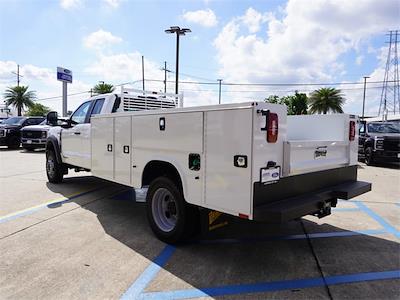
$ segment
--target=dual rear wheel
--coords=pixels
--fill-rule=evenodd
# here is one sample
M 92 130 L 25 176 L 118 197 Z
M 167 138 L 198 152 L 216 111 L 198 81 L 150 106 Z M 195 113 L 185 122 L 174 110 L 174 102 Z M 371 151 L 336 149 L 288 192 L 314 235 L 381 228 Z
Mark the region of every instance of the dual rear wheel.
M 147 215 L 151 229 L 158 238 L 166 243 L 173 244 L 183 241 L 191 237 L 194 233 L 198 224 L 198 211 L 196 207 L 185 202 L 182 191 L 176 184 L 174 181 L 167 177 L 159 177 L 152 182 L 147 193 L 146 201 L 147 203 Z

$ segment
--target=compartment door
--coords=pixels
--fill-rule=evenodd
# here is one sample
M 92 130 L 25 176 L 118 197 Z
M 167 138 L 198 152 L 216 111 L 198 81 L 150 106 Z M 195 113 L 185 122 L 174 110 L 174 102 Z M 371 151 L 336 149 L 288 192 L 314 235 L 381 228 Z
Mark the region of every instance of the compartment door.
M 222 110 L 205 112 L 205 138 L 206 178 L 204 195 L 206 207 L 211 208 L 236 215 L 243 214 L 251 215 L 251 205 L 252 201 L 251 196 L 252 140 L 252 109 L 239 109 L 237 110 Z M 239 165 L 237 161 L 239 158 Z
M 92 156 L 91 154 L 92 162 L 92 168 L 91 170 L 93 175 L 104 179 L 113 180 L 114 166 L 114 159 L 113 155 L 114 151 L 114 143 L 113 139 L 114 129 L 114 118 L 92 118 L 91 123 L 92 139 L 91 137 L 92 147 Z
M 128 185 L 131 185 L 131 172 L 132 168 L 131 159 L 132 148 L 131 135 L 131 119 L 130 115 L 125 117 L 119 117 L 115 118 L 114 124 L 115 152 L 115 160 L 114 179 L 116 182 Z

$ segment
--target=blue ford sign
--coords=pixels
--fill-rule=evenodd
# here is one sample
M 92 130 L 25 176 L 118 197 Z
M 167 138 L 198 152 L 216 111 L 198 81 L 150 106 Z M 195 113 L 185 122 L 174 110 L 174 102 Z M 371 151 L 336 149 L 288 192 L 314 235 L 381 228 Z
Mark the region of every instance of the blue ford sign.
M 65 82 L 72 83 L 72 71 L 69 70 L 61 67 L 57 67 L 57 80 Z

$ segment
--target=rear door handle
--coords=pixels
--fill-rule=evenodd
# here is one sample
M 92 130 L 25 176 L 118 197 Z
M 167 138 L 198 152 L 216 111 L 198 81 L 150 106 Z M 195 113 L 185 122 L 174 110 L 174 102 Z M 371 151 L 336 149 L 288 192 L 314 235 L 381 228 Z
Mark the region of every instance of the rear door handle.
M 74 132 L 75 135 L 80 135 L 82 133 L 78 132 Z

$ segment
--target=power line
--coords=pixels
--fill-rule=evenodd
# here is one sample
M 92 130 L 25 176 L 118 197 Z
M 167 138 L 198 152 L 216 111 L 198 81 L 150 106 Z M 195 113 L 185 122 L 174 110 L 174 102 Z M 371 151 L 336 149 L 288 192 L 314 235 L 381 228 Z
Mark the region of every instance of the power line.
M 343 85 L 361 85 L 364 83 L 362 82 L 343 82 L 321 83 L 233 83 L 225 82 L 221 84 L 227 86 L 320 86 Z M 179 81 L 179 83 L 186 84 L 210 85 L 219 85 L 219 82 L 207 82 L 185 81 Z M 161 82 L 163 82 L 163 80 L 153 79 L 146 79 L 146 81 Z M 383 81 L 375 81 L 371 82 L 368 82 L 372 84 L 377 84 L 385 82 Z M 395 80 L 397 81 L 386 81 L 389 82 L 397 82 L 400 80 Z M 173 81 L 167 81 L 170 82 L 175 82 Z

